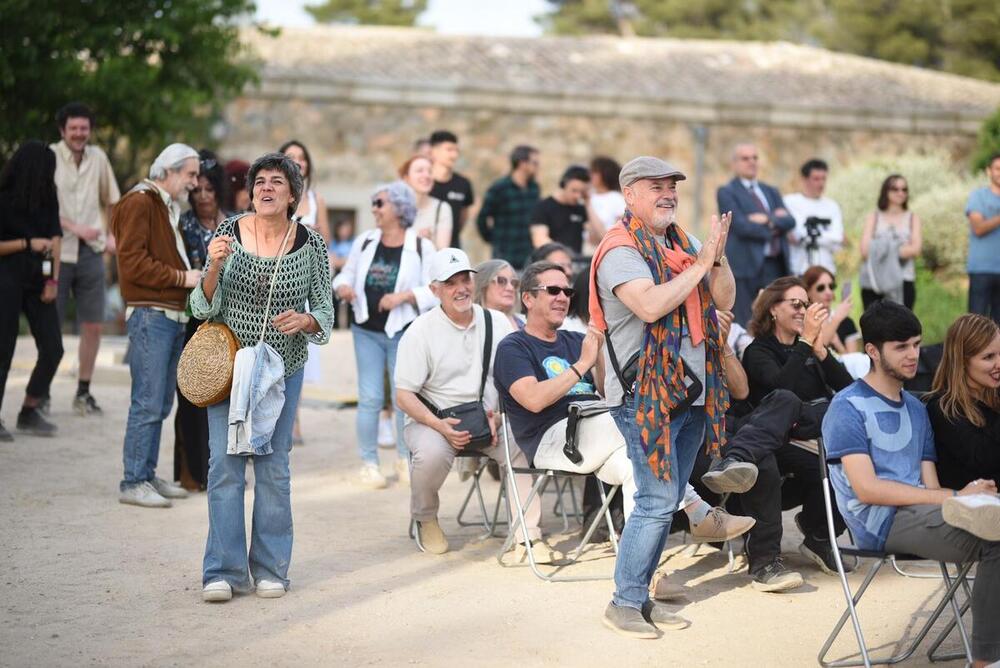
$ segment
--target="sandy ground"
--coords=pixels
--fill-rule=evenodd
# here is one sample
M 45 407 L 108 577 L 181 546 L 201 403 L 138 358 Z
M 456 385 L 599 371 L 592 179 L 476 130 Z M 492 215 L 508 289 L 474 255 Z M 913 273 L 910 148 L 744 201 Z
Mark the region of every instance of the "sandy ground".
M 627 640 L 602 627 L 601 615 L 613 589 L 611 581 L 544 584 L 523 567 L 501 568 L 494 558 L 500 539 L 479 539 L 476 527 L 461 528 L 454 522 L 466 485 L 452 475 L 442 491 L 442 524 L 454 548 L 447 556 L 421 555 L 407 537 L 408 489 L 397 482 L 384 491 L 368 491 L 355 484 L 354 410 L 333 408 L 329 400 L 352 391 L 354 368 L 349 336 L 340 334 L 324 353 L 326 386 L 309 389 L 302 412 L 307 445 L 292 452 L 295 539 L 289 595 L 273 601 L 244 595 L 223 606 L 200 602 L 202 553 L 207 529 L 206 496 L 199 493 L 167 510 L 142 509 L 117 503 L 123 430 L 128 404 L 128 373 L 118 364 L 121 342 L 106 344 L 93 391 L 106 410 L 103 418 L 80 418 L 70 411 L 75 340 L 67 339 L 64 367 L 53 386 L 53 418 L 60 426 L 59 438 L 46 439 L 18 436 L 14 444 L 0 444 L 0 561 L 6 565 L 0 580 L 0 666 L 133 665 L 285 666 L 290 665 L 577 665 L 814 666 L 817 652 L 844 605 L 838 582 L 809 565 L 796 551 L 800 538 L 786 516 L 785 549 L 789 565 L 802 571 L 807 584 L 794 594 L 756 593 L 744 572 L 729 574 L 725 555 L 705 546 L 693 557 L 674 535 L 663 557 L 677 581 L 687 582 L 689 603 L 677 607 L 694 625 L 654 641 Z M 886 569 L 873 584 L 861 609 L 870 644 L 888 650 L 925 620 L 940 590 L 940 581 L 903 578 Z M 1 417 L 12 427 L 34 351 L 30 342 L 21 340 Z M 173 420 L 165 424 L 158 472 L 166 478 L 172 472 Z M 614 558 L 597 554 L 577 571 L 611 575 Z M 835 646 L 836 657 L 856 651 L 849 631 Z M 545 522 L 554 532 L 562 529 L 546 497 Z M 390 471 L 395 454 L 383 450 L 383 469 Z M 930 665 L 922 652 L 907 665 Z M 572 546 L 570 536 L 555 536 L 552 542 Z M 490 480 L 486 494 L 495 495 L 496 485 Z

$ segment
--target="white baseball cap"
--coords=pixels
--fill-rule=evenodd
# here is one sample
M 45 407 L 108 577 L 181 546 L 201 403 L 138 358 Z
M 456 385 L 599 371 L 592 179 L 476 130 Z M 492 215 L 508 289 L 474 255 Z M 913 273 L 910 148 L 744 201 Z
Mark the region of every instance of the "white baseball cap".
M 459 249 L 453 248 L 447 248 L 436 251 L 431 260 L 430 277 L 431 281 L 443 282 L 446 281 L 457 273 L 469 271 L 475 273 L 475 270 L 471 267 L 469 259 L 465 252 Z

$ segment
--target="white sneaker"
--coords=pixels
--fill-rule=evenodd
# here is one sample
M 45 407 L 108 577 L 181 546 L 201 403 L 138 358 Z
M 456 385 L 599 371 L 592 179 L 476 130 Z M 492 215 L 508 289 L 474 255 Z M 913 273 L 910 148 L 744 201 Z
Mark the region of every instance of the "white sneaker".
M 163 496 L 148 482 L 143 482 L 138 485 L 128 488 L 120 492 L 119 499 L 120 503 L 152 508 L 167 508 L 172 506 L 171 501 Z
M 167 481 L 156 476 L 151 482 L 155 490 L 162 496 L 169 499 L 175 499 L 187 498 L 189 495 L 188 491 L 176 483 Z
M 943 519 L 950 525 L 956 527 L 984 540 L 991 541 L 1000 541 L 1000 497 L 990 494 L 974 494 L 947 498 L 942 505 L 942 511 Z
M 257 581 L 256 588 L 256 593 L 259 598 L 279 598 L 285 595 L 286 591 L 284 585 L 279 582 L 264 579 Z
M 229 583 L 223 580 L 217 580 L 208 584 L 203 587 L 202 597 L 204 602 L 226 602 L 232 599 L 232 589 Z
M 361 468 L 359 472 L 359 478 L 361 483 L 366 486 L 375 489 L 384 489 L 387 485 L 386 479 L 382 474 L 376 464 L 365 463 Z
M 408 484 L 410 481 L 410 477 L 409 464 L 407 460 L 403 458 L 396 459 L 394 466 L 399 482 Z
M 396 439 L 394 431 L 392 418 L 380 415 L 379 419 L 377 441 L 379 447 L 389 449 L 395 447 L 396 443 Z

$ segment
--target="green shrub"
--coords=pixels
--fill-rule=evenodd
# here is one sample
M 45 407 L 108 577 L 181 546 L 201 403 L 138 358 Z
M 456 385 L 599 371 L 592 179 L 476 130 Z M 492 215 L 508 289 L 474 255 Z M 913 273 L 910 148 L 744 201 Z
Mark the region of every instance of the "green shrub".
M 977 148 L 972 160 L 972 167 L 975 172 L 979 172 L 987 166 L 987 162 L 992 155 L 1000 152 L 1000 108 L 998 108 L 995 113 L 986 119 L 983 123 L 980 130 L 977 144 Z

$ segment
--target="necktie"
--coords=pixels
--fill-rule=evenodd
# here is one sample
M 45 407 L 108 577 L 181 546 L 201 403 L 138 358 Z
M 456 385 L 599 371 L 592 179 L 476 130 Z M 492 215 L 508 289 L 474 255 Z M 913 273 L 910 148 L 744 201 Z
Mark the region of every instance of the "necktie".
M 769 240 L 766 252 L 766 257 L 778 257 L 781 253 L 780 238 L 777 233 Z M 770 213 L 770 208 L 766 200 L 758 189 L 754 187 L 754 183 L 752 182 L 747 188 L 754 197 L 760 206 L 763 213 Z

